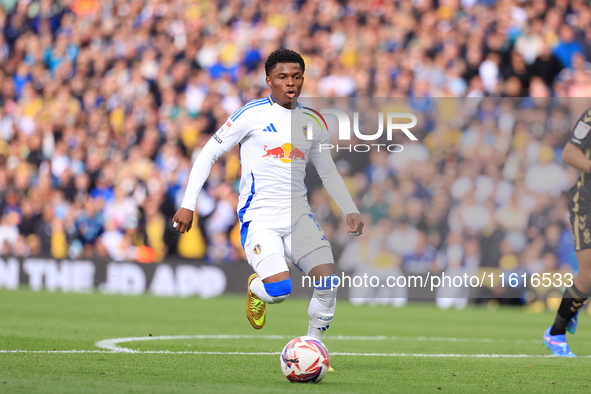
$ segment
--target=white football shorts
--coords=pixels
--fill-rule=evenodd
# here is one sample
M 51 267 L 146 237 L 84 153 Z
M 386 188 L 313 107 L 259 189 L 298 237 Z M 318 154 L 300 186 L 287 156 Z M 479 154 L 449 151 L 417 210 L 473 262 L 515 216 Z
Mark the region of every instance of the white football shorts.
M 249 263 L 261 279 L 289 270 L 285 258 L 290 259 L 295 266 L 300 259 L 315 250 L 326 246 L 330 247 L 330 244 L 320 225 L 312 213 L 308 213 L 301 216 L 292 224 L 292 217 L 283 217 L 267 218 L 259 220 L 255 219 L 249 222 L 244 245 L 244 249 Z M 283 256 L 274 260 L 272 264 L 258 264 L 266 258 L 273 255 Z

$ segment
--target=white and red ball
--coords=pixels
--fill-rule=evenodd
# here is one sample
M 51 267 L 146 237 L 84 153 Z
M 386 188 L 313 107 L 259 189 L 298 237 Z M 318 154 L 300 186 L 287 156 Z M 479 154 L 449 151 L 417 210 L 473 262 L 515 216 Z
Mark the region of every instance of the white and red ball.
M 284 348 L 280 356 L 280 362 L 282 371 L 286 378 L 292 382 L 311 382 L 316 383 L 321 381 L 327 373 L 330 362 L 329 354 L 325 346 L 318 340 L 309 336 L 303 336 L 291 340 Z

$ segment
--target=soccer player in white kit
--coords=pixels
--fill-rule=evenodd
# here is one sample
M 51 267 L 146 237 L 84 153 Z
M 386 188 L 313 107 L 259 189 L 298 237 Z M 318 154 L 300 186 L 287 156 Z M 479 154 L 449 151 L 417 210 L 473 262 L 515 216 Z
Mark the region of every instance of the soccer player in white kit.
M 297 103 L 292 110 L 292 99 L 299 97 L 304 80 L 305 63 L 299 53 L 286 49 L 279 49 L 272 53 L 265 62 L 266 81 L 271 90 L 270 96 L 250 102 L 233 113 L 206 144 L 194 162 L 183 201 L 173 220 L 173 224 L 182 234 L 191 228 L 197 197 L 215 161 L 226 152 L 230 151 L 236 144 L 240 144 L 241 176 L 238 214 L 241 225 L 241 241 L 249 263 L 256 273 L 248 279 L 246 315 L 254 329 L 262 329 L 266 320 L 266 304 L 282 303 L 291 294 L 291 279 L 286 257 L 307 275 L 314 279 L 314 293 L 308 309 L 309 325 L 307 334 L 321 341 L 333 318 L 336 304 L 336 289 L 332 285 L 335 278 L 334 260 L 329 242 L 310 210 L 307 200 L 307 190 L 304 183 L 306 162 L 311 158 L 326 188 L 345 215 L 350 235 L 361 235 L 363 222 L 342 178 L 338 172 L 328 149 L 320 150 L 320 144 L 328 144 L 328 130 L 314 130 L 310 138 L 305 127 L 292 131 L 292 117 L 309 110 Z

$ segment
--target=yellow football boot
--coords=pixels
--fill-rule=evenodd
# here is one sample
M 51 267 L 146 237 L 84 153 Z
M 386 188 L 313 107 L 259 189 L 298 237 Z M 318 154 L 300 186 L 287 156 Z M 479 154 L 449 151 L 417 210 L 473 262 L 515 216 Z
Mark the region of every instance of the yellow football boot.
M 251 292 L 250 287 L 250 283 L 259 276 L 257 274 L 253 274 L 248 278 L 247 292 L 246 316 L 253 328 L 257 329 L 261 329 L 265 325 L 266 319 L 266 303 L 263 301 L 253 293 Z

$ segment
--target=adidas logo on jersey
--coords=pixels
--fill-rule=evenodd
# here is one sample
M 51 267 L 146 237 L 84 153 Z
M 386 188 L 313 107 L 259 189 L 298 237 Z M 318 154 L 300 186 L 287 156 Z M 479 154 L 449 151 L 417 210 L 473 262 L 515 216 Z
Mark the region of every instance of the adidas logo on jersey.
M 263 131 L 268 132 L 273 132 L 277 133 L 277 131 L 274 125 L 273 124 L 272 122 L 271 124 L 266 127 Z

